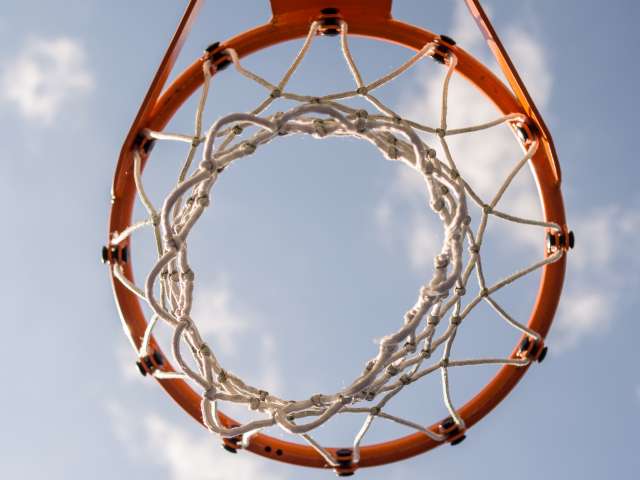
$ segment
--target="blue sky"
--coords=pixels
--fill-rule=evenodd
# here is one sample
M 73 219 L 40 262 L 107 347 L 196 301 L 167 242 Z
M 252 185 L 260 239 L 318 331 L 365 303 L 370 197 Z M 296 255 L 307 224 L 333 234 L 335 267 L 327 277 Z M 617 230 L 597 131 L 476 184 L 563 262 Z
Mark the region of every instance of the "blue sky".
M 219 440 L 185 416 L 150 379 L 137 374 L 134 355 L 122 331 L 99 250 L 105 241 L 111 179 L 121 144 L 181 13 L 183 2 L 101 2 L 72 0 L 61 5 L 38 1 L 10 2 L 0 17 L 0 127 L 3 133 L 0 203 L 6 221 L 2 244 L 5 274 L 0 277 L 4 314 L 0 457 L 3 478 L 50 479 L 151 477 L 171 480 L 328 478 L 333 473 L 298 469 L 244 453 L 233 456 L 219 448 Z M 456 448 L 446 446 L 422 456 L 356 475 L 373 479 L 428 475 L 452 478 L 540 478 L 634 478 L 640 466 L 634 433 L 640 425 L 640 377 L 637 362 L 640 225 L 635 117 L 638 108 L 637 25 L 640 15 L 638 2 L 618 1 L 606 8 L 599 2 L 486 0 L 487 10 L 551 128 L 562 167 L 567 215 L 578 242 L 570 257 L 563 299 L 549 338 L 549 359 L 530 370 L 516 390 Z M 299 398 L 344 385 L 377 350 L 375 340 L 391 331 L 429 274 L 441 231 L 426 207 L 427 198 L 418 178 L 359 141 L 295 137 L 276 141 L 228 171 L 216 187 L 212 204 L 190 247 L 199 267 L 195 318 L 218 355 L 241 375 L 286 397 Z M 177 71 L 189 64 L 207 45 L 267 20 L 268 3 L 243 0 L 228 6 L 208 2 L 185 47 Z M 488 63 L 491 57 L 460 2 L 395 1 L 394 16 L 455 37 L 460 45 Z M 442 70 L 427 60 L 379 93 L 386 103 L 409 117 L 428 121 L 435 117 Z M 325 93 L 352 86 L 335 38 L 320 38 L 292 82 L 292 91 Z M 451 143 L 457 156 L 475 158 L 464 172 L 480 192 L 488 192 L 517 147 L 498 148 L 506 133 L 500 131 Z M 539 234 L 498 224 L 488 232 L 488 274 L 500 277 L 538 254 Z M 252 108 L 265 94 L 230 68 L 214 84 L 204 126 L 223 115 Z M 157 147 L 146 175 L 152 198 L 159 204 L 174 179 L 185 148 L 167 143 Z M 516 336 L 482 309 L 459 343 L 464 352 L 480 337 L 487 351 L 508 352 Z M 410 52 L 354 39 L 353 52 L 368 80 L 400 64 Z M 428 424 L 443 414 L 438 381 L 429 381 L 415 393 L 407 392 L 393 407 Z M 466 125 L 496 116 L 458 79 L 453 80 L 450 125 Z M 275 83 L 299 47 L 298 41 L 246 59 L 246 65 Z M 534 276 L 500 297 L 517 319 L 527 316 L 538 279 Z M 515 212 L 537 214 L 530 174 L 522 173 L 506 199 Z M 493 370 L 452 374 L 454 397 L 462 402 Z M 141 233 L 135 242 L 136 276 L 141 279 L 153 260 L 149 233 Z M 319 436 L 333 444 L 356 424 L 326 427 Z M 188 133 L 193 109 L 192 101 L 170 127 Z M 407 431 L 382 427 L 371 432 L 373 442 Z

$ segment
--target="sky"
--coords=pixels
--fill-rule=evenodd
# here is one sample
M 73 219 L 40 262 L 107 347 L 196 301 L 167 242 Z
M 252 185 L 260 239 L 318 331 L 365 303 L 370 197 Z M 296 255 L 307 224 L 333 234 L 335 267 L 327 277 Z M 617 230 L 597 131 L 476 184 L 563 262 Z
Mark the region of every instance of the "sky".
M 0 470 L 4 479 L 148 478 L 180 480 L 329 478 L 334 473 L 289 466 L 243 452 L 233 456 L 220 448 L 220 441 L 181 411 L 150 378 L 140 376 L 113 302 L 107 269 L 98 259 L 106 239 L 111 181 L 120 147 L 183 9 L 184 1 L 107 2 L 70 0 L 63 4 L 27 0 L 5 4 L 0 17 L 0 159 L 0 201 L 6 232 L 0 239 L 6 273 L 0 279 L 4 309 L 0 410 Z M 361 478 L 390 479 L 413 477 L 478 478 L 635 478 L 640 467 L 635 432 L 640 426 L 640 377 L 637 366 L 640 224 L 635 116 L 640 106 L 636 95 L 639 4 L 618 0 L 605 8 L 601 2 L 484 0 L 490 16 L 552 132 L 563 173 L 563 192 L 569 225 L 576 234 L 560 306 L 547 340 L 550 352 L 544 363 L 533 366 L 515 390 L 456 447 L 445 446 L 402 462 L 357 472 Z M 228 170 L 214 189 L 212 204 L 190 244 L 198 281 L 193 317 L 223 363 L 248 380 L 288 399 L 343 388 L 377 350 L 376 342 L 394 329 L 432 271 L 432 259 L 442 240 L 442 228 L 430 210 L 421 177 L 356 139 L 279 138 Z M 452 139 L 452 151 L 461 161 L 461 172 L 482 195 L 489 195 L 521 154 L 506 128 Z M 228 5 L 207 2 L 175 68 L 180 72 L 210 44 L 268 20 L 268 2 L 238 0 Z M 394 17 L 449 35 L 493 69 L 491 55 L 461 2 L 395 1 Z M 408 118 L 434 124 L 444 69 L 427 58 L 380 92 L 381 99 Z M 318 38 L 290 84 L 292 91 L 319 94 L 354 88 L 335 38 Z M 497 222 L 488 228 L 486 275 L 496 279 L 540 257 L 541 232 Z M 253 109 L 266 93 L 230 68 L 214 81 L 204 120 L 205 129 L 223 115 Z M 458 353 L 507 354 L 518 337 L 482 306 L 460 337 Z M 157 146 L 143 178 L 157 206 L 173 185 L 186 149 L 167 141 Z M 445 414 L 437 377 L 393 400 L 393 410 L 428 425 Z M 498 113 L 456 75 L 451 86 L 449 126 L 463 126 L 495 118 Z M 351 50 L 369 81 L 401 64 L 411 53 L 401 48 L 353 38 Z M 293 42 L 247 58 L 242 64 L 276 83 L 301 45 Z M 524 169 L 503 200 L 512 214 L 541 215 L 530 173 Z M 538 279 L 535 274 L 498 296 L 515 318 L 526 320 L 534 300 Z M 461 405 L 496 371 L 480 366 L 471 372 L 452 372 L 452 396 Z M 135 273 L 139 283 L 154 261 L 150 232 L 134 236 Z M 337 418 L 317 435 L 329 444 L 349 444 L 356 422 Z M 175 132 L 190 133 L 195 103 L 192 98 L 169 126 Z M 376 425 L 367 441 L 378 441 L 407 433 L 407 429 Z M 144 210 L 137 204 L 134 217 L 144 219 Z

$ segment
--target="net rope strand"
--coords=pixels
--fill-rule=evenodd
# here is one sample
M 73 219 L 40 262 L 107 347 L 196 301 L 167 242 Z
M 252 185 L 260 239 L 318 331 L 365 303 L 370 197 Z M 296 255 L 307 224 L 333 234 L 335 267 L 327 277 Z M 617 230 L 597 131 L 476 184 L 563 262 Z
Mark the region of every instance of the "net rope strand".
M 202 123 L 213 67 L 208 60 L 203 63 L 204 80 L 196 112 L 194 134 L 145 131 L 147 138 L 188 143 L 190 147 L 174 188 L 157 209 L 143 188 L 140 153 L 134 154 L 134 179 L 139 198 L 149 216 L 112 235 L 111 245 L 120 244 L 141 228 L 153 228 L 158 257 L 141 288 L 127 278 L 120 264 L 114 264 L 114 275 L 123 285 L 148 303 L 153 311 L 139 350 L 140 357 L 148 353 L 153 330 L 161 319 L 173 329 L 171 351 L 178 368 L 174 373 L 156 369 L 154 375 L 161 378 L 183 378 L 195 383 L 202 393 L 201 407 L 205 426 L 222 437 L 242 436 L 242 445 L 247 446 L 253 433 L 275 425 L 304 439 L 331 467 L 339 464 L 330 452 L 309 434 L 341 412 L 366 416 L 352 443 L 354 464 L 360 460 L 360 444 L 376 419 L 390 421 L 422 433 L 439 442 L 447 440 L 445 434 L 383 410 L 402 389 L 428 375 L 440 371 L 443 402 L 455 424 L 465 428 L 450 392 L 449 369 L 477 365 L 498 365 L 527 366 L 531 360 L 525 357 L 452 359 L 451 354 L 458 329 L 475 307 L 483 301 L 509 326 L 538 341 L 541 335 L 514 319 L 491 295 L 522 277 L 559 259 L 564 254 L 561 249 L 489 286 L 483 273 L 481 251 L 489 218 L 493 216 L 521 225 L 529 225 L 560 232 L 559 224 L 514 216 L 495 209 L 517 174 L 532 158 L 540 144 L 534 138 L 498 188 L 493 198 L 486 203 L 461 175 L 445 138 L 485 130 L 502 124 L 516 125 L 527 118 L 517 112 L 478 125 L 447 129 L 448 89 L 458 59 L 450 51 L 446 56 L 439 125 L 435 128 L 402 118 L 370 93 L 398 77 L 434 51 L 435 43 L 427 44 L 402 65 L 376 80 L 366 84 L 349 49 L 347 23 L 341 22 L 341 50 L 357 89 L 317 97 L 284 91 L 309 49 L 320 26 L 314 21 L 299 53 L 276 86 L 243 67 L 235 50 L 224 50 L 239 73 L 269 91 L 268 96 L 250 113 L 234 113 L 218 119 L 203 135 Z M 204 341 L 191 314 L 195 276 L 188 259 L 187 237 L 210 203 L 210 192 L 225 168 L 235 161 L 253 154 L 260 146 L 289 133 L 315 137 L 348 136 L 363 139 L 375 145 L 388 160 L 402 162 L 421 174 L 430 197 L 430 207 L 443 223 L 444 238 L 440 253 L 434 257 L 434 275 L 421 288 L 414 304 L 404 315 L 399 329 L 380 339 L 378 352 L 348 386 L 337 392 L 317 394 L 303 400 L 286 400 L 248 384 L 221 365 L 214 352 Z M 223 427 L 217 416 L 220 402 L 241 403 L 260 417 L 239 426 Z M 259 116 L 280 97 L 300 104 L 285 112 Z M 415 131 L 436 135 L 444 153 L 443 160 Z M 338 102 L 360 96 L 374 107 L 376 114 Z M 482 210 L 477 229 L 473 231 L 467 205 L 468 198 Z M 480 293 L 466 300 L 468 282 L 475 275 Z M 193 160 L 200 147 L 203 155 L 199 164 L 191 173 Z M 197 368 L 193 369 L 183 352 L 185 342 Z M 256 132 L 244 140 L 240 137 L 251 126 Z M 465 245 L 470 254 L 465 264 L 463 254 Z

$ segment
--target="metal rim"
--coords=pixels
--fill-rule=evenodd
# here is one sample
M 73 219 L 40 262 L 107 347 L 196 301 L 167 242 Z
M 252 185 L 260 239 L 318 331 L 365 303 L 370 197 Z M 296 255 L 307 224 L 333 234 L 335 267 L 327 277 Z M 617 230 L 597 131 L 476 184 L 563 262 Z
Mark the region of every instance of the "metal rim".
M 202 70 L 203 57 L 197 60 L 180 75 L 157 100 L 143 107 L 128 136 L 117 165 L 114 180 L 109 232 L 121 231 L 130 224 L 136 193 L 133 177 L 133 152 L 142 146 L 134 140 L 144 127 L 160 131 L 203 81 Z M 258 27 L 223 42 L 220 49 L 231 47 L 242 57 L 273 45 L 305 36 L 311 20 L 316 20 L 318 13 L 310 18 L 308 10 L 278 14 L 272 1 L 275 16 L 270 23 Z M 390 16 L 383 18 L 376 11 L 375 21 L 368 15 L 351 13 L 346 9 L 341 11 L 341 15 L 348 24 L 350 34 L 364 36 L 401 45 L 416 51 L 439 36 L 426 30 L 394 20 Z M 498 110 L 505 114 L 517 112 L 529 114 L 531 110 L 518 98 L 490 71 L 458 46 L 451 47 L 458 58 L 457 71 L 491 99 Z M 560 186 L 560 174 L 556 160 L 548 148 L 540 148 L 532 160 L 534 174 L 542 203 L 545 220 L 566 226 Z M 503 400 L 529 368 L 506 365 L 502 367 L 490 382 L 473 398 L 458 410 L 468 427 L 472 426 Z M 528 325 L 544 337 L 548 332 L 559 301 L 565 271 L 566 255 L 559 260 L 543 268 L 537 297 Z M 429 450 L 441 444 L 420 433 L 415 433 L 390 441 L 361 447 L 360 467 L 380 465 L 404 459 Z M 264 434 L 255 434 L 247 449 L 262 456 L 289 463 L 313 467 L 329 467 L 312 447 L 277 439 Z M 139 347 L 147 323 L 138 298 L 118 281 L 111 270 L 112 285 L 121 317 L 133 343 Z M 184 380 L 157 380 L 165 390 L 184 410 L 201 423 L 200 397 Z M 131 262 L 122 263 L 126 277 L 133 279 Z M 226 427 L 235 424 L 234 420 L 221 413 L 221 421 Z M 518 355 L 521 341 L 518 341 L 511 355 Z M 153 339 L 151 345 L 156 351 L 161 352 L 159 345 Z M 429 427 L 434 431 L 438 431 L 441 421 Z M 541 128 L 538 118 L 533 117 L 535 126 Z M 167 361 L 164 369 L 169 371 L 173 368 Z M 333 455 L 340 448 L 329 448 Z

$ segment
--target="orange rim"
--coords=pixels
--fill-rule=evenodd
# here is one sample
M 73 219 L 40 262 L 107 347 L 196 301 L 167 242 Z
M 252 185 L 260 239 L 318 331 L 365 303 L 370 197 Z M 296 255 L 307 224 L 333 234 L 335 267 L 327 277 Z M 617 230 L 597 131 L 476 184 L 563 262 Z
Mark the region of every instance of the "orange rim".
M 276 44 L 306 36 L 311 22 L 322 17 L 321 10 L 329 6 L 339 10 L 338 15 L 349 24 L 349 33 L 398 44 L 416 51 L 439 36 L 424 29 L 394 20 L 391 16 L 391 1 L 335 0 L 329 4 L 324 0 L 271 0 L 273 16 L 270 22 L 236 36 L 222 43 L 217 49 L 194 62 L 161 94 L 162 89 L 197 11 L 200 0 L 191 0 L 122 148 L 114 177 L 109 232 L 120 232 L 130 224 L 136 195 L 133 173 L 133 152 L 142 147 L 136 140 L 143 129 L 162 130 L 175 113 L 203 82 L 202 65 L 205 60 L 225 48 L 233 48 L 242 57 Z M 487 96 L 503 114 L 524 113 L 530 118 L 543 146 L 532 159 L 533 171 L 537 183 L 545 220 L 567 228 L 560 188 L 560 172 L 551 137 L 539 113 L 477 0 L 465 0 L 484 33 L 513 90 L 509 90 L 494 74 L 458 46 L 450 47 L 458 59 L 456 70 Z M 457 411 L 469 428 L 475 424 L 504 399 L 529 368 L 506 365 L 502 367 L 489 383 L 473 398 Z M 537 298 L 527 327 L 546 337 L 560 298 L 566 263 L 566 255 L 557 261 L 543 267 Z M 361 457 L 357 466 L 351 465 L 341 472 L 346 475 L 356 468 L 386 464 L 419 454 L 442 444 L 420 433 L 415 433 L 391 441 L 361 447 Z M 247 449 L 262 456 L 293 464 L 314 467 L 329 467 L 321 456 L 310 446 L 280 440 L 264 434 L 255 434 Z M 113 290 L 124 327 L 135 347 L 140 347 L 147 323 L 138 298 L 117 280 L 110 269 Z M 187 412 L 202 424 L 200 397 L 185 381 L 174 379 L 157 379 L 161 386 Z M 121 263 L 126 277 L 133 280 L 132 265 L 130 261 Z M 221 423 L 227 427 L 237 423 L 226 415 L 220 413 Z M 237 442 L 227 438 L 223 444 L 232 449 L 238 448 Z M 512 357 L 520 354 L 523 337 L 513 350 Z M 441 431 L 441 421 L 429 427 L 435 432 Z M 161 353 L 160 347 L 153 338 L 150 347 Z M 162 370 L 173 371 L 171 365 L 165 360 Z M 338 448 L 328 448 L 335 455 Z M 227 61 L 221 57 L 215 63 Z M 460 435 L 448 439 L 454 442 Z M 143 167 L 147 157 L 146 153 L 143 157 Z

